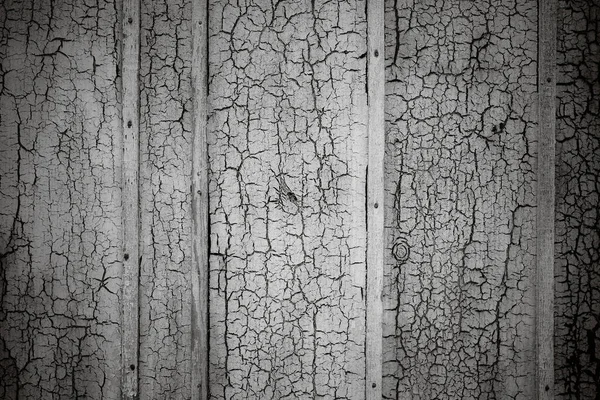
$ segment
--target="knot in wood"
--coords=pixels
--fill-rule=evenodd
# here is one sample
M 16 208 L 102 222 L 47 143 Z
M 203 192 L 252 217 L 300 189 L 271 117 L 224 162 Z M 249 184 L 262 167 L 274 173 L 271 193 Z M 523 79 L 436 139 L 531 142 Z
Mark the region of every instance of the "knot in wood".
M 410 249 L 405 239 L 403 238 L 397 238 L 392 248 L 392 253 L 398 263 L 402 264 L 406 262 L 409 257 Z

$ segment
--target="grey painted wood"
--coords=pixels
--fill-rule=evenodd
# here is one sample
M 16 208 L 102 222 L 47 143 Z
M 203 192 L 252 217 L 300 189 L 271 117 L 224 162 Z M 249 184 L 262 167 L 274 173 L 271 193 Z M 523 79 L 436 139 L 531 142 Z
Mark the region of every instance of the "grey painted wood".
M 554 327 L 554 244 L 555 234 L 554 230 L 555 208 L 555 166 L 556 66 L 557 0 L 547 0 L 538 2 L 539 27 L 538 38 L 539 43 L 538 66 L 538 145 L 537 205 L 537 229 L 536 306 L 536 344 L 537 366 L 536 377 L 537 399 L 542 400 L 554 399 L 554 354 L 553 349 Z
M 384 4 L 383 0 L 367 2 L 368 46 L 368 162 L 367 189 L 367 284 L 366 297 L 367 301 L 366 310 L 367 323 L 366 332 L 366 400 L 379 400 L 382 396 L 382 322 L 383 309 L 382 296 L 384 261 L 384 175 L 385 131 L 384 104 L 385 95 L 384 90 L 385 85 L 384 50 Z
M 192 86 L 193 106 L 192 179 L 191 195 L 192 209 L 192 262 L 191 273 L 192 291 L 191 295 L 192 301 L 192 344 L 192 400 L 208 400 L 208 338 L 208 292 L 209 270 L 208 258 L 209 254 L 208 211 L 208 163 L 207 140 L 207 75 L 208 13 L 207 0 L 193 1 L 192 16 Z
M 139 76 L 139 55 L 140 39 L 139 35 L 140 21 L 140 9 L 139 0 L 124 0 L 122 25 L 123 33 L 122 64 L 122 109 L 123 155 L 122 168 L 123 184 L 122 201 L 123 213 L 122 217 L 123 229 L 122 327 L 122 396 L 126 399 L 135 399 L 138 395 L 138 348 L 139 326 L 139 294 L 138 290 L 140 257 L 139 250 Z

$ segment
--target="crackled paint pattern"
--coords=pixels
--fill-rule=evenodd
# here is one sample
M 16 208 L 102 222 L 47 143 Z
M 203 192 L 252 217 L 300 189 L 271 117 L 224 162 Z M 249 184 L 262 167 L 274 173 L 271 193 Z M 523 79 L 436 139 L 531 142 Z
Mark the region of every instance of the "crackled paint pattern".
M 210 299 L 211 397 L 215 399 L 299 399 L 303 398 L 364 399 L 364 380 L 365 178 L 366 143 L 365 40 L 365 4 L 361 2 L 258 1 L 244 2 L 210 1 L 209 78 L 210 130 L 211 295 Z
M 148 0 L 142 2 L 141 30 L 140 107 L 140 173 L 141 243 L 140 298 L 140 358 L 139 383 L 140 397 L 147 399 L 182 399 L 190 397 L 190 299 L 190 287 L 189 280 L 191 251 L 190 246 L 191 107 L 191 28 L 189 24 L 192 3 L 185 1 L 156 2 Z
M 386 188 L 387 262 L 384 286 L 385 300 L 384 329 L 384 399 L 531 399 L 534 379 L 534 302 L 532 281 L 535 269 L 535 151 L 537 19 L 536 1 L 394 1 L 386 1 L 386 85 L 387 155 Z
M 600 395 L 600 152 L 600 4 L 598 0 L 587 1 L 570 1 L 559 1 L 558 61 L 557 160 L 556 258 L 555 332 L 555 390 L 557 399 L 597 399 Z
M 121 236 L 120 221 L 120 152 L 121 144 L 118 99 L 118 81 L 117 4 L 103 0 L 88 4 L 77 1 L 4 1 L 0 3 L 0 344 L 0 399 L 59 399 L 70 398 L 119 399 L 120 366 L 119 295 L 121 268 L 119 257 Z

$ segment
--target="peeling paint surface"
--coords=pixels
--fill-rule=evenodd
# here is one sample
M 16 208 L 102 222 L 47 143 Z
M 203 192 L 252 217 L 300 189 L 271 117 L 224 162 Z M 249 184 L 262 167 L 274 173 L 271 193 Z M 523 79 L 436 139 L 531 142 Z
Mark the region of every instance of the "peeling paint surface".
M 366 126 L 366 39 L 365 4 L 361 2 L 256 1 L 242 4 L 211 0 L 209 8 L 209 103 L 210 207 L 211 229 L 210 335 L 211 399 L 299 399 L 303 398 L 364 399 L 364 331 Z
M 185 399 L 191 396 L 190 344 L 191 292 L 190 280 L 191 240 L 190 196 L 191 174 L 191 35 L 191 3 L 187 1 L 142 1 L 141 11 L 140 88 L 140 203 L 141 212 L 140 309 L 140 358 L 139 381 L 140 399 Z
M 555 391 L 557 399 L 597 399 L 600 394 L 600 168 L 600 2 L 560 0 L 559 5 L 558 56 L 557 149 L 557 183 L 555 288 Z
M 208 115 L 210 198 L 210 399 L 365 399 L 365 325 L 367 130 L 366 0 L 209 1 Z M 537 1 L 385 0 L 386 123 L 385 236 L 383 399 L 533 399 L 535 377 L 534 291 L 536 255 Z M 0 399 L 121 398 L 122 150 L 120 90 L 121 2 L 41 1 L 0 1 Z M 191 397 L 191 231 L 192 45 L 190 0 L 141 1 L 140 42 L 140 162 L 139 399 L 187 399 Z M 556 197 L 555 396 L 557 400 L 593 399 L 600 397 L 600 57 L 600 1 L 559 0 Z
M 119 297 L 121 270 L 119 255 L 121 239 L 120 188 L 121 139 L 118 100 L 118 4 L 102 0 L 90 4 L 64 1 L 59 2 L 7 1 L 0 3 L 0 386 L 0 399 L 60 399 L 69 398 L 118 399 L 120 395 L 120 322 Z
M 386 197 L 387 260 L 384 282 L 384 399 L 531 399 L 534 395 L 534 305 L 535 243 L 536 111 L 537 7 L 534 1 L 390 1 L 386 2 L 386 115 L 387 126 Z

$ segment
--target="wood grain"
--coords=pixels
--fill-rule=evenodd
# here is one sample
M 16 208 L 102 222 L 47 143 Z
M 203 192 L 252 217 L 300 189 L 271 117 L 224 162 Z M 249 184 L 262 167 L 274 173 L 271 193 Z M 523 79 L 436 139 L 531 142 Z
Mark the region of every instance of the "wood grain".
M 123 5 L 123 19 L 122 23 L 123 35 L 122 64 L 122 106 L 123 154 L 122 176 L 123 180 L 122 204 L 123 242 L 122 317 L 122 329 L 123 333 L 122 342 L 122 397 L 126 399 L 133 399 L 138 397 L 138 376 L 139 294 L 138 290 L 139 274 L 139 116 L 139 53 L 140 41 L 139 37 L 140 13 L 139 0 L 124 0 Z
M 542 400 L 553 399 L 554 371 L 553 331 L 554 325 L 554 252 L 555 184 L 555 151 L 556 47 L 557 17 L 557 1 L 539 1 L 538 64 L 538 159 L 537 214 L 536 321 L 536 345 L 537 367 L 536 375 L 537 399 Z
M 194 1 L 192 8 L 192 26 L 193 56 L 192 60 L 193 132 L 192 157 L 192 247 L 193 255 L 191 272 L 192 296 L 192 399 L 203 400 L 208 399 L 208 254 L 208 176 L 207 131 L 207 20 L 207 1 Z
M 384 230 L 384 161 L 385 139 L 384 98 L 385 73 L 384 64 L 384 1 L 369 1 L 367 8 L 368 38 L 368 135 L 367 211 L 367 296 L 366 316 L 367 320 L 366 335 L 366 400 L 382 398 L 382 326 L 383 304 L 382 305 Z

